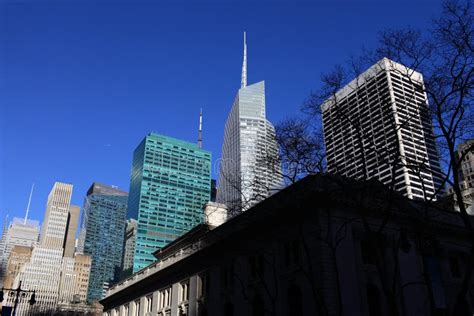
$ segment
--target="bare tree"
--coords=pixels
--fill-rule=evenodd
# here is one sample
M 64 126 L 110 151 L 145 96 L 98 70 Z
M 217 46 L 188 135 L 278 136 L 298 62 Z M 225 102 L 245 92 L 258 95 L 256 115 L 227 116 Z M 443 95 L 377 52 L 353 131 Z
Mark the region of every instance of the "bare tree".
M 283 174 L 289 184 L 309 174 L 321 172 L 325 167 L 325 153 L 322 144 L 321 105 L 329 101 L 335 110 L 333 115 L 345 124 L 355 136 L 356 146 L 361 153 L 376 153 L 392 171 L 391 181 L 386 185 L 394 191 L 396 168 L 403 167 L 411 170 L 421 181 L 424 199 L 427 209 L 435 199 L 443 194 L 445 184 L 449 184 L 453 189 L 457 201 L 463 201 L 459 176 L 461 159 L 473 148 L 467 148 L 459 158 L 456 149 L 459 143 L 473 137 L 474 122 L 473 109 L 473 72 L 474 56 L 473 49 L 474 23 L 472 6 L 470 2 L 445 1 L 440 18 L 434 19 L 432 28 L 425 33 L 411 29 L 383 31 L 380 35 L 380 46 L 375 52 L 364 52 L 359 58 L 353 58 L 344 66 L 337 65 L 332 72 L 325 74 L 321 77 L 322 84 L 320 88 L 312 93 L 303 107 L 306 117 L 299 119 L 289 119 L 277 126 L 277 137 L 280 147 L 280 158 L 283 163 Z M 383 57 L 387 57 L 406 66 L 405 70 L 393 67 L 403 79 L 411 83 L 420 92 L 427 95 L 429 107 L 419 105 L 421 118 L 432 121 L 434 126 L 434 137 L 437 141 L 443 168 L 441 176 L 443 183 L 433 193 L 426 190 L 423 172 L 440 172 L 439 167 L 434 168 L 426 157 L 415 159 L 401 153 L 398 147 L 389 148 L 389 152 L 383 152 L 387 148 L 380 148 L 371 140 L 372 136 L 362 127 L 360 113 L 348 115 L 344 108 L 343 100 L 338 99 L 338 92 L 349 83 L 355 91 L 366 78 L 361 77 L 362 71 Z M 462 284 L 450 314 L 460 315 L 467 306 L 466 302 L 474 265 L 474 231 L 464 203 L 459 203 L 460 214 L 467 230 L 471 232 L 471 249 Z M 363 209 L 363 195 L 355 203 L 360 206 L 360 217 L 368 236 L 375 236 L 369 242 L 376 255 L 377 268 L 382 277 L 386 268 L 383 258 L 383 245 L 379 244 L 378 234 L 384 230 L 388 219 L 392 217 L 390 200 L 383 208 L 384 217 L 379 226 L 375 228 L 369 225 Z M 390 306 L 390 313 L 394 315 L 400 314 L 397 305 L 397 293 L 407 285 L 396 286 L 394 281 L 386 279 L 382 282 L 385 294 Z M 367 180 L 373 177 L 366 167 L 366 156 L 349 158 L 359 161 L 361 172 L 358 179 Z M 397 130 L 413 128 L 414 114 L 409 114 L 394 127 Z M 424 86 L 412 78 L 415 71 L 423 74 Z M 430 219 L 427 212 L 417 214 L 426 221 Z M 370 187 L 361 189 L 370 196 Z M 338 244 L 325 238 L 333 246 Z
M 461 183 L 459 176 L 461 167 L 456 148 L 460 143 L 473 137 L 474 119 L 473 105 L 474 89 L 474 13 L 472 2 L 466 1 L 444 1 L 441 16 L 433 21 L 433 27 L 427 35 L 410 29 L 385 31 L 380 35 L 381 45 L 376 54 L 387 56 L 406 65 L 410 68 L 423 73 L 425 80 L 424 92 L 427 94 L 430 104 L 431 117 L 434 123 L 435 131 L 445 163 L 445 179 L 453 189 L 456 199 L 459 203 L 459 210 L 465 226 L 471 233 L 471 250 L 466 265 L 467 269 L 458 292 L 455 307 L 451 312 L 454 316 L 461 314 L 466 305 L 467 295 L 472 277 L 472 270 L 474 266 L 474 229 L 468 215 L 463 199 Z M 461 154 L 461 158 L 468 152 L 474 148 L 468 148 Z M 405 78 L 410 79 L 409 75 L 404 74 Z

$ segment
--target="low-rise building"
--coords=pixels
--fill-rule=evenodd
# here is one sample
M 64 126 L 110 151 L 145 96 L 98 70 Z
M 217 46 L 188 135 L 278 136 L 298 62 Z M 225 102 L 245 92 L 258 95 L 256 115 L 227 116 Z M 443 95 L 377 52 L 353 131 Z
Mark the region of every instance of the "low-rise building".
M 18 274 L 23 266 L 30 261 L 33 247 L 21 246 L 16 245 L 11 251 L 10 256 L 8 261 L 4 285 L 5 288 L 12 288 L 14 279 Z
M 208 223 L 201 224 L 155 253 L 157 261 L 110 288 L 102 302 L 106 316 L 191 315 L 390 315 L 389 311 L 409 315 L 431 315 L 445 313 L 456 305 L 462 310 L 474 312 L 474 294 L 471 290 L 462 304 L 455 300 L 467 268 L 467 259 L 470 249 L 469 232 L 465 228 L 459 213 L 437 209 L 436 205 L 410 200 L 386 188 L 377 181 L 361 182 L 325 175 L 315 175 L 303 179 L 220 225 L 212 221 L 220 218 L 223 212 L 218 205 L 210 205 L 218 210 Z

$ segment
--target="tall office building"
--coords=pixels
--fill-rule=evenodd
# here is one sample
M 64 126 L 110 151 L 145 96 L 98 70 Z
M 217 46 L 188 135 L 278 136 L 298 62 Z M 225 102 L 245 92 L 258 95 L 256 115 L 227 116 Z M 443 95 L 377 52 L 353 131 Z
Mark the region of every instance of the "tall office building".
M 459 145 L 457 151 L 458 158 L 460 162 L 459 178 L 463 181 L 463 188 L 474 188 L 474 139 L 471 139 Z
M 39 234 L 39 222 L 34 220 L 29 220 L 26 218 L 14 218 L 10 224 L 5 226 L 1 244 L 2 248 L 0 254 L 0 285 L 2 285 L 7 271 L 7 265 L 12 249 L 16 246 L 20 246 L 31 247 L 37 245 Z
M 421 74 L 391 60 L 384 58 L 355 79 L 321 105 L 322 110 L 328 172 L 355 178 L 375 178 L 411 199 L 421 199 L 435 197 L 444 191 L 442 187 L 442 177 L 436 143 L 434 137 L 431 120 L 427 106 L 427 97 L 423 89 L 423 78 Z
M 87 298 L 88 302 L 99 301 L 102 297 L 104 284 L 109 284 L 114 279 L 116 274 L 121 270 L 126 219 L 128 194 L 116 188 L 98 183 L 93 183 L 87 192 L 84 203 L 78 251 L 91 256 L 92 260 Z
M 210 200 L 210 183 L 211 153 L 200 148 L 195 144 L 164 136 L 151 133 L 143 139 L 134 152 L 128 204 L 128 218 L 136 218 L 138 223 L 134 257 L 133 270 L 135 272 L 147 266 L 155 260 L 153 252 L 169 243 L 203 221 L 203 206 Z
M 22 315 L 55 311 L 59 303 L 68 303 L 76 297 L 85 297 L 87 292 L 87 286 L 83 286 L 84 279 L 88 281 L 90 265 L 83 265 L 83 272 L 80 276 L 75 272 L 77 261 L 85 261 L 74 255 L 74 243 L 70 242 L 77 228 L 72 226 L 77 223 L 79 208 L 70 204 L 72 193 L 72 185 L 56 182 L 53 187 L 48 197 L 44 221 L 42 226 L 39 246 L 33 248 L 30 261 L 21 268 L 13 283 L 14 288 L 22 281 L 22 288 L 30 290 L 36 290 L 36 303 L 31 310 L 26 299 L 19 303 L 18 311 Z M 8 305 L 14 302 L 7 300 Z
M 278 146 L 276 142 L 274 126 L 266 119 L 265 92 L 265 83 L 261 81 L 251 85 L 247 85 L 247 46 L 244 32 L 244 54 L 242 71 L 241 86 L 236 96 L 225 125 L 224 137 L 217 194 L 217 202 L 226 204 L 231 214 L 247 209 L 268 196 L 282 185 L 281 168 L 278 158 Z
M 463 201 L 466 208 L 467 213 L 474 216 L 474 139 L 471 139 L 459 145 L 457 149 L 457 155 L 460 166 L 459 175 L 458 173 L 460 184 L 461 192 L 463 197 Z M 453 194 L 454 193 L 451 187 L 448 193 Z M 459 210 L 456 201 L 456 209 Z
M 126 229 L 124 241 L 123 259 L 122 264 L 123 275 L 127 275 L 132 273 L 133 267 L 133 262 L 135 249 L 135 245 L 137 232 L 137 220 L 133 219 L 128 219 L 126 225 Z
M 5 272 L 2 268 L 2 263 L 5 249 L 5 245 L 7 236 L 8 228 L 9 226 L 8 215 L 6 215 L 4 221 L 3 229 L 2 230 L 2 234 L 0 238 L 0 284 L 1 282 L 2 277 L 3 278 Z

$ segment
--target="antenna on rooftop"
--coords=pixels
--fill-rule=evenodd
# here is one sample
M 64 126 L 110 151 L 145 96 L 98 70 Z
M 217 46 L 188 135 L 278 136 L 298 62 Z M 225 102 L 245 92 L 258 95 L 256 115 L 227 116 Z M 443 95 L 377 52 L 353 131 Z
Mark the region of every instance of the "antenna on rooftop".
M 200 110 L 199 122 L 198 137 L 198 141 L 197 143 L 199 148 L 201 149 L 202 147 L 202 107 Z
M 241 83 L 241 88 L 246 87 L 247 85 L 247 50 L 246 37 L 246 33 L 244 30 L 244 43 L 243 62 L 242 66 Z
M 26 224 L 28 216 L 30 206 L 31 202 L 32 195 L 34 188 L 34 184 L 33 182 L 32 187 L 30 193 L 27 207 L 25 216 L 24 220 L 24 224 Z

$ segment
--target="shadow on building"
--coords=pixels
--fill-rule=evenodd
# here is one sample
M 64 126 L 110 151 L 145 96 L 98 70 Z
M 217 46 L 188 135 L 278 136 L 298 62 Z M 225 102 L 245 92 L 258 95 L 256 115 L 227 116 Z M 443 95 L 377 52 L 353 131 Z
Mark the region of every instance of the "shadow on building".
M 447 207 L 410 200 L 374 181 L 362 182 L 329 175 L 313 175 L 301 180 L 222 224 L 214 223 L 212 218 L 154 253 L 157 261 L 110 288 L 105 299 L 101 300 L 105 315 L 322 315 L 445 315 L 454 307 L 456 296 L 464 275 L 470 246 L 469 236 L 458 213 L 451 211 Z M 460 313 L 471 314 L 474 310 L 474 294 L 472 290 L 462 306 L 457 306 Z M 219 205 L 210 202 L 206 210 L 222 211 Z

